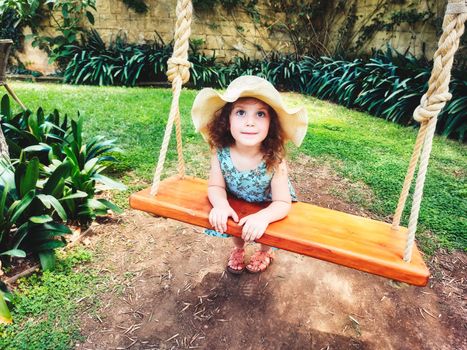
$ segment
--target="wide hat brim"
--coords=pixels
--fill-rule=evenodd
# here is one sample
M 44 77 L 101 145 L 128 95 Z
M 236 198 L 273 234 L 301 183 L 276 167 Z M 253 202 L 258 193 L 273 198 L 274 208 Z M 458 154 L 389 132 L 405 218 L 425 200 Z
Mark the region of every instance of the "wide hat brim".
M 277 114 L 280 124 L 285 134 L 286 139 L 292 141 L 296 146 L 300 146 L 307 132 L 308 122 L 307 110 L 303 107 L 291 108 L 287 108 L 283 102 L 280 94 L 271 83 L 262 78 L 254 76 L 241 76 L 233 81 L 223 95 L 211 88 L 204 88 L 199 92 L 194 101 L 192 109 L 192 119 L 196 130 L 202 134 L 205 140 L 209 139 L 208 131 L 207 127 L 209 123 L 222 108 L 228 103 L 234 102 L 240 98 L 245 97 L 256 98 L 266 103 L 274 109 Z

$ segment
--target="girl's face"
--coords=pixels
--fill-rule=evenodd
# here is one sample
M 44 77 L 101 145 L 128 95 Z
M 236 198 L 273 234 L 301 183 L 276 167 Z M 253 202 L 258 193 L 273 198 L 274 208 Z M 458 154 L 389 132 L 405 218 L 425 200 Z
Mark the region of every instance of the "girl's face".
M 229 118 L 231 133 L 237 144 L 243 146 L 248 146 L 252 147 L 261 145 L 261 142 L 266 138 L 268 134 L 271 116 L 269 112 L 270 108 L 267 104 L 255 98 L 242 98 L 234 102 Z

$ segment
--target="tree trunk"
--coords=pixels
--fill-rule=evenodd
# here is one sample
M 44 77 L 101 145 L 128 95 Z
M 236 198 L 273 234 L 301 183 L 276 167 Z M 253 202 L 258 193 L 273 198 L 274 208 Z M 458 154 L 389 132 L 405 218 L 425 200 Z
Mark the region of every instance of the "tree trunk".
M 8 59 L 11 47 L 13 43 L 13 41 L 9 39 L 1 39 L 0 42 L 0 86 L 1 84 L 2 86 L 5 81 L 6 72 L 6 68 L 8 63 Z
M 1 122 L 0 125 L 0 158 L 2 159 L 4 158 L 9 160 L 10 159 L 9 156 L 8 146 L 2 130 L 1 127 Z
M 11 46 L 13 43 L 13 41 L 8 39 L 6 40 L 0 40 L 0 86 L 5 83 L 6 65 L 7 67 L 8 58 Z M 9 153 L 7 143 L 1 128 L 1 122 L 0 124 L 0 158 L 4 158 L 9 159 Z

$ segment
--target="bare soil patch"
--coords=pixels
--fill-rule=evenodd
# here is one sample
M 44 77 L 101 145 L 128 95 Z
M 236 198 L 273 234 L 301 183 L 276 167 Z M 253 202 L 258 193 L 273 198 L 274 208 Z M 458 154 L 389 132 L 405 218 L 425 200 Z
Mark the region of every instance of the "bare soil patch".
M 279 250 L 274 262 L 265 273 L 257 275 L 245 274 L 234 276 L 223 271 L 231 242 L 227 239 L 214 238 L 203 234 L 200 228 L 130 210 L 114 220 L 95 226 L 90 246 L 97 254 L 95 267 L 111 276 L 108 292 L 101 296 L 101 308 L 95 313 L 81 315 L 80 324 L 86 341 L 76 345 L 78 349 L 409 349 L 467 349 L 466 282 L 466 254 L 459 252 L 451 254 L 441 251 L 430 262 L 433 275 L 428 286 L 423 288 L 409 286 L 311 258 Z M 318 167 L 312 172 L 299 174 L 300 183 L 294 183 L 302 199 L 324 206 L 360 215 L 372 215 L 330 194 L 330 189 L 347 186 L 328 169 Z M 300 171 L 300 164 L 293 164 L 295 174 Z M 256 247 L 248 246 L 248 256 Z M 371 192 L 365 193 L 371 201 Z

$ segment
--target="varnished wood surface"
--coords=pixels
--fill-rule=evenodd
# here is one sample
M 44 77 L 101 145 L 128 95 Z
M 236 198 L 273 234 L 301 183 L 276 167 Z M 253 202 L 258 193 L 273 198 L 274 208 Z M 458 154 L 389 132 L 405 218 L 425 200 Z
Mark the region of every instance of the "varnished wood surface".
M 408 229 L 402 227 L 397 231 L 392 230 L 390 224 L 304 203 L 298 202 L 293 204 L 289 215 L 284 219 L 269 225 L 267 230 L 259 242 L 294 252 L 418 286 L 424 286 L 428 283 L 429 272 L 417 247 L 414 245 L 412 260 L 409 264 L 403 261 L 403 253 Z M 183 179 L 172 177 L 161 182 L 157 197 L 150 196 L 149 188 L 130 196 L 130 206 L 136 209 L 203 227 L 212 228 L 209 223 L 208 216 L 211 206 L 207 197 L 207 181 L 191 177 Z M 240 218 L 257 211 L 266 204 L 249 203 L 230 197 L 229 202 Z M 237 236 L 241 236 L 241 227 L 231 220 L 228 221 L 228 233 Z

